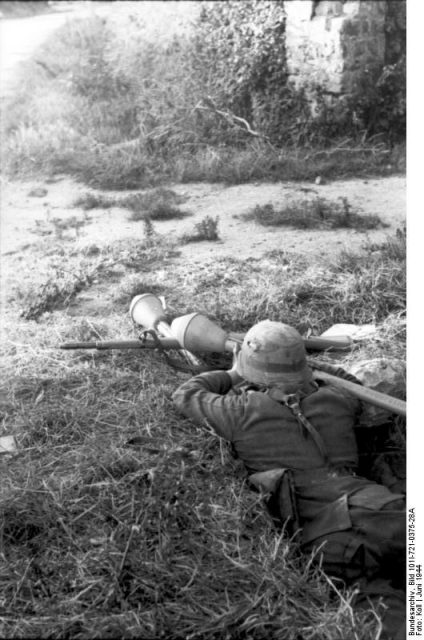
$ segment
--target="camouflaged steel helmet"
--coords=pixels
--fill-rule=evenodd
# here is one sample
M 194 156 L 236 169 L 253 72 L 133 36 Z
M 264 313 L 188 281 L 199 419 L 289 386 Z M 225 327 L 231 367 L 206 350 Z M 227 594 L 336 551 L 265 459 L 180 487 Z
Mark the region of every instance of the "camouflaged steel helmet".
M 254 325 L 245 335 L 242 346 L 237 358 L 237 371 L 243 378 L 252 383 L 270 386 L 276 385 L 283 387 L 286 393 L 293 393 L 300 389 L 308 387 L 312 380 L 312 371 L 307 364 L 306 355 L 303 339 L 296 329 L 283 323 L 266 320 Z

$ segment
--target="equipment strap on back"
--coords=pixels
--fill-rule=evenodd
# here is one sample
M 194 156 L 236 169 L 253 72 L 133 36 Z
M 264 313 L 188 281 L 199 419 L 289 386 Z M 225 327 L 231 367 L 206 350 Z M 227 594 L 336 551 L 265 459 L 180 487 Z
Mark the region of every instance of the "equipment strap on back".
M 308 434 L 311 436 L 322 456 L 325 464 L 329 462 L 328 453 L 324 442 L 321 436 L 315 428 L 302 412 L 300 405 L 300 395 L 297 393 L 284 396 L 282 403 L 288 407 L 295 417 L 301 429 L 304 436 Z

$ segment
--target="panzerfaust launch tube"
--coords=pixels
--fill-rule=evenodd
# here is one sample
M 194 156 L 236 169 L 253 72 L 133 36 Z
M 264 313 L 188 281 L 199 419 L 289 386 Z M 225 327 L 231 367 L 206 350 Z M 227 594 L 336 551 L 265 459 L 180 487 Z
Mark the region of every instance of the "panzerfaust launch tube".
M 398 415 L 406 417 L 406 402 L 402 400 L 375 390 L 355 383 L 320 370 L 317 366 L 318 372 L 316 376 L 350 392 L 360 399 L 387 410 Z M 313 369 L 314 364 L 312 360 L 310 363 Z

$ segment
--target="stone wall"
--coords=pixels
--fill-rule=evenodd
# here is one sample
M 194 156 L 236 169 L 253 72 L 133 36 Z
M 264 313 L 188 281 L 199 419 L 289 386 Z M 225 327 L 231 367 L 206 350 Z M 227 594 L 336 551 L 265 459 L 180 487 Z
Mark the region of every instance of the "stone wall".
M 385 64 L 399 57 L 401 49 L 405 47 L 405 12 L 406 2 L 385 0 L 286 0 L 285 5 L 287 18 L 286 29 L 286 51 L 289 76 L 298 88 L 303 87 L 307 92 L 319 85 L 325 95 L 336 96 L 352 92 L 364 75 L 376 80 Z

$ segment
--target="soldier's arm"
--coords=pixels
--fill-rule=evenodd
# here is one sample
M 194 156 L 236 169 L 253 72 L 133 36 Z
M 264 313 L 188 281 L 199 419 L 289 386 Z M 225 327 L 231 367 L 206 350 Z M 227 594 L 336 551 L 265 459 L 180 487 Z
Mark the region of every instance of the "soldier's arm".
M 234 430 L 244 415 L 244 404 L 241 397 L 235 394 L 228 394 L 236 380 L 231 372 L 221 371 L 214 371 L 201 374 L 192 378 L 180 386 L 174 393 L 172 397 L 174 403 L 182 414 L 199 425 L 210 424 L 218 435 L 230 441 L 233 439 Z

